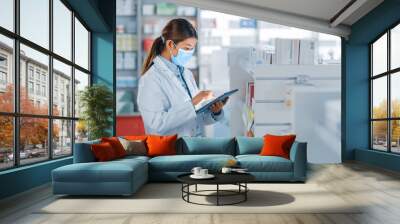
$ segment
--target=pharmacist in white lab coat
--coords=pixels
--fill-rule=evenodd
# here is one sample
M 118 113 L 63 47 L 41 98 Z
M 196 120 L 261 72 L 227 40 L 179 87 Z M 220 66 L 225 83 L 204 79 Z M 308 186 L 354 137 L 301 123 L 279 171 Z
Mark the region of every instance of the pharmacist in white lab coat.
M 199 91 L 191 71 L 183 67 L 192 57 L 197 41 L 197 35 L 196 31 L 190 23 L 184 19 L 172 19 L 164 28 L 160 37 L 156 38 L 153 43 L 152 47 L 144 63 L 143 68 L 142 75 L 139 81 L 139 88 L 137 102 L 144 122 L 144 126 L 147 134 L 169 135 L 176 134 L 180 136 L 202 136 L 203 126 L 211 124 L 219 121 L 224 117 L 223 107 L 226 102 L 216 102 L 207 112 L 196 114 L 195 108 L 201 101 L 206 100 L 212 97 L 212 91 Z

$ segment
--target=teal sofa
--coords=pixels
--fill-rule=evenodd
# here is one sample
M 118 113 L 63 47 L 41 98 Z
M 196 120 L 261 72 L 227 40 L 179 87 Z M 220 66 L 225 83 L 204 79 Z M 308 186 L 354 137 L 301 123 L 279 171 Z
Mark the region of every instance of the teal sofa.
M 290 159 L 272 156 L 258 156 L 263 145 L 263 138 L 238 137 L 234 138 L 192 138 L 184 137 L 178 139 L 176 146 L 177 155 L 152 157 L 140 156 L 129 156 L 121 159 L 105 162 L 96 162 L 90 148 L 91 144 L 98 143 L 98 141 L 93 141 L 75 144 L 75 148 L 73 157 L 74 163 L 52 170 L 52 185 L 54 194 L 81 195 L 132 195 L 142 186 L 149 181 L 153 182 L 176 181 L 176 177 L 181 174 L 190 172 L 193 167 L 199 166 L 208 169 L 212 172 L 217 172 L 230 160 L 236 160 L 241 167 L 246 169 L 256 177 L 256 181 L 263 182 L 302 182 L 306 181 L 307 159 L 306 143 L 295 142 L 291 148 Z

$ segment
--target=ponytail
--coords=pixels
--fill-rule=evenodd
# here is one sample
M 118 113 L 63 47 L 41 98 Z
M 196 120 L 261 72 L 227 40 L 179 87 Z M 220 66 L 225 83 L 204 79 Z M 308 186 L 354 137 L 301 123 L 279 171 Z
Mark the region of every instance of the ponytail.
M 172 40 L 176 44 L 188 38 L 193 37 L 197 39 L 197 32 L 193 26 L 190 22 L 186 20 L 181 18 L 177 18 L 172 20 L 168 22 L 166 26 L 163 28 L 161 36 L 155 39 L 152 45 L 151 49 L 146 58 L 143 64 L 143 68 L 140 75 L 144 75 L 149 69 L 152 65 L 153 61 L 155 57 L 161 54 L 164 49 L 167 40 Z
M 157 55 L 160 55 L 163 50 L 165 46 L 164 42 L 162 37 L 161 36 L 157 38 L 156 38 L 153 43 L 151 49 L 146 58 L 144 62 L 141 74 L 142 75 L 148 71 L 151 66 L 154 59 Z

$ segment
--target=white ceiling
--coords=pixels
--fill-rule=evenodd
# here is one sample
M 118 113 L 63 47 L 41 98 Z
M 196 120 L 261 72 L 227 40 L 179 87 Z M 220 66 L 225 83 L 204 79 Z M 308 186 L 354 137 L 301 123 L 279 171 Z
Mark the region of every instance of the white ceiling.
M 293 0 L 169 0 L 169 1 L 181 4 L 195 6 L 203 9 L 207 9 L 240 16 L 253 18 L 283 25 L 291 26 L 335 35 L 345 37 L 349 36 L 351 31 L 350 26 L 382 2 L 384 0 Z M 331 23 L 336 14 L 350 2 L 354 3 L 335 23 Z
M 232 2 L 249 5 L 257 7 L 267 8 L 299 15 L 322 19 L 329 21 L 339 10 L 346 6 L 346 4 L 350 2 L 350 0 L 251 0 L 247 1 L 239 0 L 226 0 L 224 1 Z

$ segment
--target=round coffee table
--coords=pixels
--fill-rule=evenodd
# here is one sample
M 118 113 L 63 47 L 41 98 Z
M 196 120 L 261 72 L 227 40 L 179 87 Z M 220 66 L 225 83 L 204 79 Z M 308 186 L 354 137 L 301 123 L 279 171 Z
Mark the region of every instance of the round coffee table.
M 249 190 L 246 184 L 255 180 L 255 178 L 253 175 L 246 173 L 233 173 L 225 174 L 219 173 L 213 174 L 215 177 L 211 179 L 194 179 L 190 177 L 191 173 L 188 174 L 183 174 L 178 176 L 176 179 L 182 183 L 182 199 L 189 203 L 201 205 L 215 205 L 219 206 L 228 205 L 232 205 L 244 202 L 247 200 L 247 193 Z M 216 197 L 216 204 L 205 204 L 194 202 L 190 200 L 190 196 Z M 221 203 L 221 197 L 231 197 L 234 196 L 240 196 L 239 200 L 229 203 Z M 197 185 L 215 185 L 217 189 L 213 190 L 198 190 Z M 220 189 L 220 185 L 234 185 L 238 186 L 237 190 L 228 190 Z M 190 192 L 190 186 L 195 186 L 195 190 Z M 216 194 L 205 194 L 210 192 L 214 192 Z

